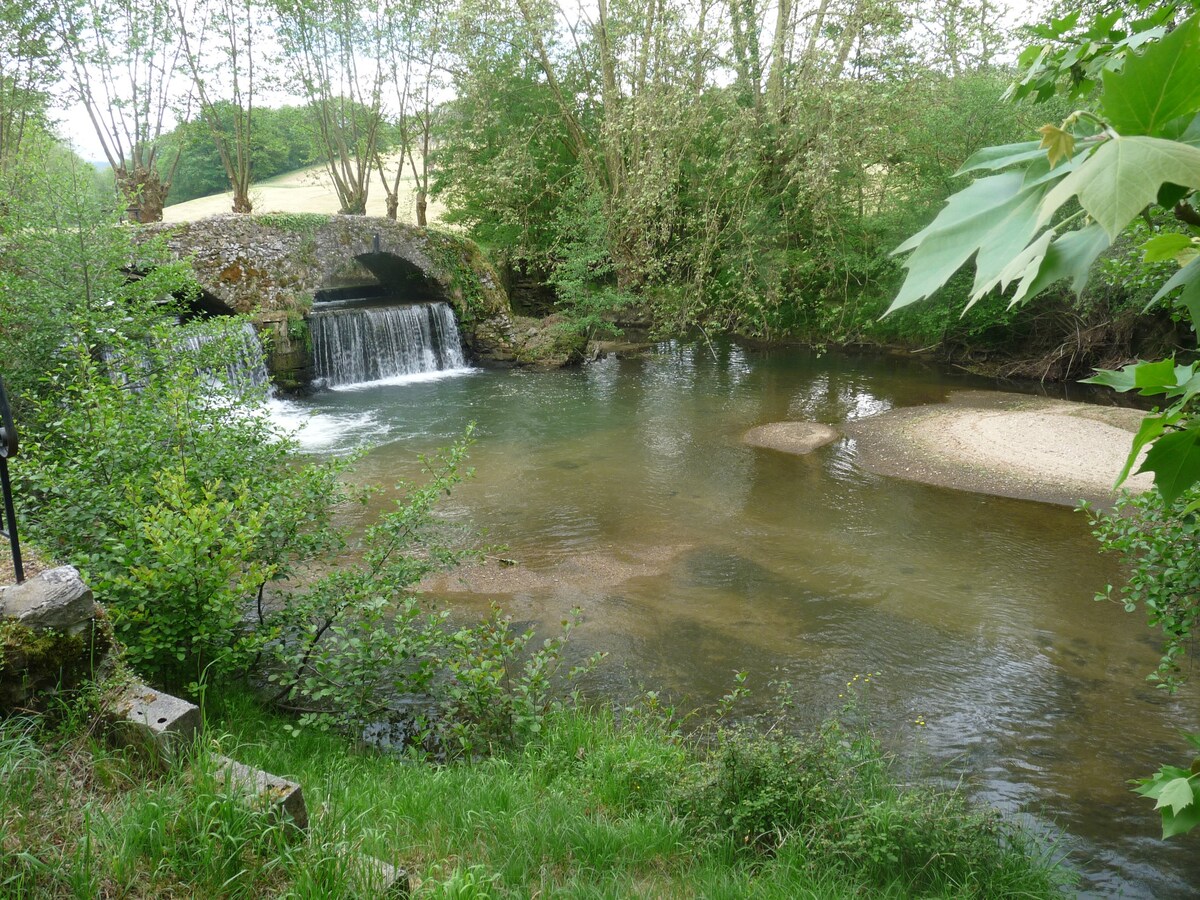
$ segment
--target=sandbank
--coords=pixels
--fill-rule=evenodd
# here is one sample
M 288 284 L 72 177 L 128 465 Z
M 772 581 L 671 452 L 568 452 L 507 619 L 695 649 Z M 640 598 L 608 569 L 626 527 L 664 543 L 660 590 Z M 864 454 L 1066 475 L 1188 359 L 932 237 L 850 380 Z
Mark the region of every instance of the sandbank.
M 1135 432 L 1145 414 L 1141 411 L 1008 393 L 967 391 L 954 394 L 943 404 L 898 409 L 845 424 L 844 431 L 854 441 L 861 465 L 872 472 L 951 488 L 1074 506 L 1083 500 L 1106 507 L 1116 499 L 1113 484 L 1125 463 Z M 1145 491 L 1153 484 L 1150 474 L 1131 476 L 1121 487 L 1133 492 Z

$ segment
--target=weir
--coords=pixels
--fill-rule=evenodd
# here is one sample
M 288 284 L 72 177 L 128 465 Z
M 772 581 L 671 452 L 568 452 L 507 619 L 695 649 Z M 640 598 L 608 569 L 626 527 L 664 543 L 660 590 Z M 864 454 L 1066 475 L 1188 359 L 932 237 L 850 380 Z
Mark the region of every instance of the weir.
M 315 371 L 318 380 L 331 387 L 403 376 L 465 368 L 466 360 L 453 310 L 444 302 L 397 306 L 357 308 L 338 304 L 321 304 L 331 308 L 315 308 L 310 318 Z

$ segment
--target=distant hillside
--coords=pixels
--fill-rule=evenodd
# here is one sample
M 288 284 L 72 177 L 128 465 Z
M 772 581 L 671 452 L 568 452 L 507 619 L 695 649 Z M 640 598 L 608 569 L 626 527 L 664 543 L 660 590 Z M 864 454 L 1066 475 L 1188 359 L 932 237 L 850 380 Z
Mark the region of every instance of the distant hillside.
M 278 176 L 255 184 L 250 191 L 255 213 L 283 212 L 288 213 L 336 213 L 340 207 L 331 181 L 323 166 L 316 166 Z M 208 196 L 169 206 L 164 209 L 164 222 L 182 222 L 232 212 L 232 193 Z M 415 203 L 413 197 L 413 181 L 411 174 L 402 180 L 398 222 L 415 223 Z M 368 215 L 383 217 L 386 213 L 386 196 L 376 175 L 371 185 L 367 207 Z M 427 211 L 428 220 L 432 224 L 437 222 L 445 211 L 444 206 L 431 201 Z

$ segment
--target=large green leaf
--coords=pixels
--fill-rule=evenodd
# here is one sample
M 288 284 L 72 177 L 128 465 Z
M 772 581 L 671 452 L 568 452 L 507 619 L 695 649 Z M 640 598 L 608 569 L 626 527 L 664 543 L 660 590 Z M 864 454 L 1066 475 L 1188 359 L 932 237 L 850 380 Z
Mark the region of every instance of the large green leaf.
M 1156 809 L 1170 808 L 1173 813 L 1177 815 L 1184 809 L 1192 804 L 1195 800 L 1193 789 L 1190 777 L 1177 777 L 1164 784 L 1157 797 Z
M 1094 223 L 1084 228 L 1061 235 L 1048 248 L 1038 267 L 1032 271 L 1028 269 L 1021 274 L 1021 283 L 1009 306 L 1018 304 L 1036 296 L 1056 282 L 1065 278 L 1072 279 L 1071 289 L 1079 296 L 1086 285 L 1091 267 L 1099 256 L 1110 246 L 1111 242 L 1103 228 Z
M 1200 329 L 1200 258 L 1197 258 L 1174 274 L 1159 290 L 1154 296 L 1147 308 L 1182 286 L 1182 291 L 1175 303 L 1188 310 L 1194 326 Z
M 992 225 L 986 236 L 980 243 L 976 259 L 976 275 L 973 285 L 973 291 L 977 297 L 991 290 L 997 283 L 1011 261 L 1022 252 L 1037 233 L 1038 208 L 1047 189 L 1043 184 L 1024 189 L 1012 202 L 990 212 L 988 218 Z
M 1147 416 L 1142 422 L 1134 438 L 1130 452 L 1116 481 L 1114 487 L 1118 487 L 1125 481 L 1143 448 L 1148 444 L 1162 435 L 1166 431 L 1167 420 L 1161 416 Z
M 1098 370 L 1096 374 L 1082 382 L 1104 385 L 1121 392 L 1137 389 L 1144 395 L 1153 395 L 1166 393 L 1168 388 L 1177 385 L 1176 367 L 1173 357 L 1153 362 L 1141 361 L 1127 365 L 1117 370 Z
M 975 171 L 994 171 L 1014 164 L 1033 160 L 1045 155 L 1038 141 L 1030 141 L 981 149 L 970 157 L 958 170 L 954 175 L 960 175 Z
M 1162 815 L 1163 835 L 1164 839 L 1189 832 L 1200 824 L 1200 804 L 1194 803 L 1178 813 L 1168 809 L 1161 810 Z
M 1200 149 L 1186 144 L 1150 137 L 1135 136 L 1112 139 L 1103 144 L 1050 191 L 1042 202 L 1038 224 L 1045 223 L 1071 196 L 1078 196 L 1080 204 L 1105 231 L 1114 240 L 1134 216 L 1156 200 L 1160 186 L 1167 182 L 1200 189 Z
M 1143 251 L 1143 261 L 1149 263 L 1174 259 L 1180 251 L 1193 246 L 1192 238 L 1188 235 L 1177 233 L 1168 233 L 1159 235 L 1140 246 Z
M 1035 230 L 1038 205 L 1048 186 L 1047 181 L 1023 187 L 1024 174 L 1018 171 L 982 179 L 950 198 L 946 206 L 930 226 L 904 243 L 896 252 L 916 248 L 903 265 L 909 272 L 888 313 L 931 295 L 974 255 L 979 252 L 979 279 L 994 279 L 1004 267 L 1031 239 Z
M 1044 262 L 1054 235 L 1053 230 L 1048 230 L 1010 259 L 1003 269 L 990 281 L 982 283 L 978 277 L 973 292 L 964 310 L 969 309 L 999 283 L 1002 291 L 1007 289 L 1008 285 L 1019 279 L 1033 278 Z
M 1195 426 L 1160 436 L 1149 451 L 1139 472 L 1154 472 L 1154 481 L 1166 503 L 1171 504 L 1193 484 L 1200 479 L 1200 427 Z
M 1165 125 L 1158 136 L 1170 140 L 1174 140 L 1194 146 L 1200 146 L 1200 113 L 1189 116 L 1183 116 Z
M 930 234 L 955 228 L 962 222 L 978 214 L 980 210 L 997 206 L 1008 201 L 1021 190 L 1023 183 L 1023 172 L 1009 172 L 976 180 L 972 184 L 948 198 L 944 207 L 930 225 L 910 237 L 893 251 L 894 256 L 916 248 Z
M 1134 135 L 1159 135 L 1164 125 L 1174 119 L 1200 111 L 1200 17 L 1194 16 L 1139 55 L 1130 54 L 1119 72 L 1105 72 L 1103 78 L 1104 89 L 1101 101 L 1104 116 L 1119 133 Z

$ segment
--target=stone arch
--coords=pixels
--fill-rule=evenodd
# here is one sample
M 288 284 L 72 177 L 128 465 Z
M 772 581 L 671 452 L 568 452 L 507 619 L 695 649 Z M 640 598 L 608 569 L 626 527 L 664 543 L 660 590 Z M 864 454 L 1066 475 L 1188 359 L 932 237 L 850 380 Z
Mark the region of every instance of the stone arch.
M 334 217 L 318 230 L 315 236 L 315 256 L 324 277 L 313 298 L 350 288 L 363 287 L 378 289 L 390 298 L 420 302 L 440 301 L 453 303 L 460 317 L 470 317 L 472 310 L 465 308 L 463 287 L 456 284 L 456 267 L 474 268 L 470 262 L 458 259 L 450 246 L 430 239 L 431 232 L 385 220 L 362 217 Z
M 294 340 L 298 322 L 306 317 L 313 302 L 323 291 L 338 290 L 340 278 L 352 276 L 385 289 L 393 288 L 414 298 L 445 301 L 453 305 L 470 352 L 479 359 L 506 362 L 514 360 L 516 348 L 509 301 L 498 274 L 473 241 L 451 234 L 372 217 L 304 214 L 269 214 L 261 215 L 223 215 L 186 223 L 142 226 L 139 235 L 161 237 L 176 256 L 190 261 L 203 299 L 214 313 L 229 311 L 252 316 L 259 328 L 272 334 L 272 354 L 280 358 L 272 369 L 299 373 L 278 380 L 304 382 L 306 342 Z
M 362 254 L 352 258 L 340 267 L 328 272 L 323 285 L 314 293 L 314 302 L 352 297 L 376 298 L 382 302 L 452 302 L 447 286 L 407 259 L 388 252 L 381 251 Z

